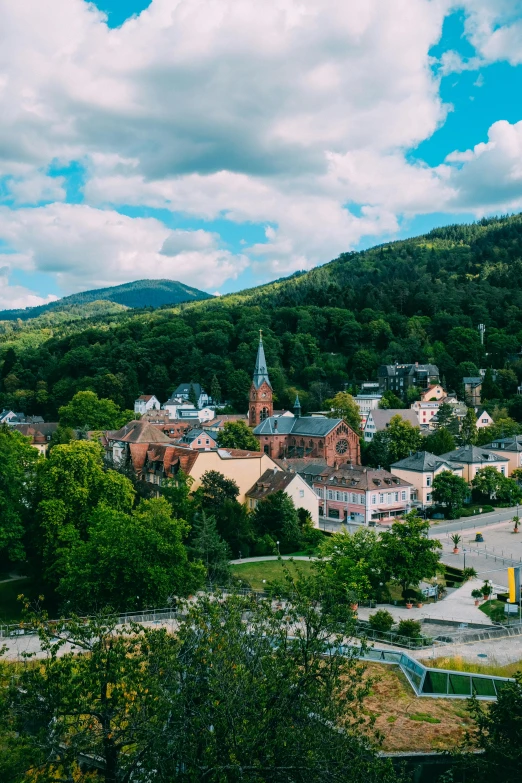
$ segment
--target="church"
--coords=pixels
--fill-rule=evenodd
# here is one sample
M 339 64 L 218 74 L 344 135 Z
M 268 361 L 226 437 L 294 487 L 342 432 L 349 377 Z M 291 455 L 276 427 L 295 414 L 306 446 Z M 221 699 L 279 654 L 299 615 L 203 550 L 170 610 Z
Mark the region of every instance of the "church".
M 273 416 L 273 392 L 268 373 L 262 338 L 261 335 L 249 398 L 249 423 L 260 444 L 260 450 L 275 459 L 296 458 L 324 459 L 331 466 L 342 463 L 360 464 L 360 444 L 358 436 L 343 419 L 301 416 L 301 406 L 297 396 L 294 406 L 294 417 L 280 416 Z

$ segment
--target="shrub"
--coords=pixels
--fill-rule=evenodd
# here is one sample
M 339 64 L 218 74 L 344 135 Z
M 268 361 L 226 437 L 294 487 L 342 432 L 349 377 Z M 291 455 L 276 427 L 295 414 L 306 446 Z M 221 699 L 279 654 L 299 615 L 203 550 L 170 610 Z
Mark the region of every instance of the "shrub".
M 470 579 L 474 578 L 478 575 L 475 569 L 471 567 L 467 568 L 463 569 L 462 574 L 463 580 L 466 581 Z
M 394 624 L 394 620 L 391 614 L 385 608 L 377 611 L 372 615 L 369 616 L 369 623 L 373 630 L 383 632 L 389 632 Z
M 417 601 L 418 599 L 418 591 L 415 589 L 411 588 L 407 588 L 403 593 L 404 600 L 408 602 L 409 601 Z
M 421 637 L 421 623 L 417 621 L 411 620 L 401 620 L 399 624 L 397 629 L 397 633 L 402 636 L 413 639 Z
M 479 589 L 474 589 L 473 591 L 472 589 L 471 596 L 475 599 L 481 599 L 483 596 L 482 591 Z
M 495 622 L 504 623 L 506 618 L 505 610 L 503 605 L 501 606 L 496 606 L 491 610 L 490 615 L 491 620 Z

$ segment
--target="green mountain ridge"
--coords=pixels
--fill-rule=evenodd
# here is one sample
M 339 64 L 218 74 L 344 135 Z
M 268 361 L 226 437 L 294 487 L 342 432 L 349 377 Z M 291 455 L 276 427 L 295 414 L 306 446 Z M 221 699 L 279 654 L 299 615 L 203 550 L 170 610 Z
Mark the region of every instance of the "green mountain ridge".
M 22 309 L 0 311 L 0 320 L 14 320 L 19 319 L 26 320 L 35 318 L 47 312 L 62 310 L 73 305 L 82 305 L 96 301 L 108 301 L 131 308 L 160 307 L 190 301 L 202 300 L 212 298 L 210 294 L 175 281 L 165 279 L 159 280 L 144 279 L 116 286 L 77 293 L 40 306 Z
M 199 381 L 208 389 L 216 378 L 224 398 L 238 410 L 244 410 L 261 328 L 277 407 L 291 407 L 298 390 L 304 411 L 321 408 L 325 398 L 357 380 L 375 378 L 379 364 L 395 362 L 436 363 L 448 386 L 462 393 L 462 378 L 489 367 L 502 371 L 488 398 L 510 406 L 511 415 L 522 398 L 516 394 L 522 375 L 522 214 L 444 227 L 415 238 L 388 243 L 360 252 L 345 253 L 326 265 L 238 293 L 154 310 L 111 312 L 49 326 L 44 334 L 37 321 L 0 327 L 0 406 L 11 406 L 50 417 L 79 390 L 90 389 L 128 409 L 139 393 L 155 393 L 163 401 L 180 381 Z M 483 347 L 477 327 L 482 322 L 487 327 Z

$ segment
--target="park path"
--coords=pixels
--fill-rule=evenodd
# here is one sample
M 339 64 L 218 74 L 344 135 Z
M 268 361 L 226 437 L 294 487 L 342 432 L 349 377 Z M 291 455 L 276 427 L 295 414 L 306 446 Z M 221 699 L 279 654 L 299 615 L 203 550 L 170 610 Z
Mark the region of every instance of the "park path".
M 270 561 L 275 561 L 279 559 L 285 560 L 294 559 L 292 560 L 308 561 L 317 559 L 316 557 L 308 556 L 303 556 L 283 555 L 279 556 L 275 555 L 273 556 L 261 556 L 237 559 L 229 561 L 231 565 L 236 565 L 250 563 Z

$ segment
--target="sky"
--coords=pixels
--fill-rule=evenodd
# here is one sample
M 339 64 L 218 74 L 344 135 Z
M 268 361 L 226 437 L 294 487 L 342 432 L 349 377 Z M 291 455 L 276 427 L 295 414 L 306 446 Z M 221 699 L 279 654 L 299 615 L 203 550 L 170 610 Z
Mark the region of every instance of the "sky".
M 44 0 L 0 1 L 0 309 L 34 306 L 74 292 L 147 278 L 170 278 L 213 293 L 227 293 L 326 263 L 344 252 L 423 233 L 438 225 L 476 220 L 483 216 L 522 211 L 522 0 L 262 0 Z

